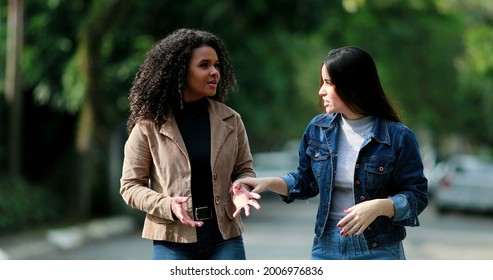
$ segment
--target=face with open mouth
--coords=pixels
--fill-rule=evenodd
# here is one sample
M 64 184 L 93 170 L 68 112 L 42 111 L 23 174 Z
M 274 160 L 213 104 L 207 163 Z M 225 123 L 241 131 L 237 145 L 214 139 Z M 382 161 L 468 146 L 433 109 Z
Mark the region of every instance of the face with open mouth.
M 189 63 L 189 68 L 187 76 L 187 81 L 183 97 L 185 102 L 190 102 L 198 100 L 204 97 L 215 95 L 220 78 L 219 65 L 218 57 L 216 52 L 211 46 L 204 45 L 194 50 Z
M 323 104 L 327 113 L 341 113 L 345 118 L 350 119 L 357 119 L 362 117 L 362 115 L 352 111 L 340 97 L 337 92 L 336 87 L 331 80 L 329 75 L 325 63 L 321 69 L 321 73 L 322 83 L 318 95 L 322 98 Z

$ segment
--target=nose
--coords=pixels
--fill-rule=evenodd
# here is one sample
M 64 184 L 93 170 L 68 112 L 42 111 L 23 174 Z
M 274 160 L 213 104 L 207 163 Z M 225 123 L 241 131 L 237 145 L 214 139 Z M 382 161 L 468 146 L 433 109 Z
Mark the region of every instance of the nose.
M 323 97 L 324 96 L 328 93 L 327 92 L 322 85 L 319 90 L 318 95 Z
M 211 76 L 217 76 L 215 75 L 219 76 L 220 74 L 219 69 L 218 69 L 215 67 L 213 67 L 210 73 Z

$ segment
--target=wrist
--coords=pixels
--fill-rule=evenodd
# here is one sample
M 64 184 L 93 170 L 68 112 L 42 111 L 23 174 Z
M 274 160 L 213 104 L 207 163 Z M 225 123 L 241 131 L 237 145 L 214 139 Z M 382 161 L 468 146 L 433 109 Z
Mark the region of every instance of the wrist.
M 384 208 L 387 209 L 385 216 L 390 217 L 388 218 L 393 218 L 395 215 L 394 203 L 391 197 L 392 196 L 388 196 L 386 200 L 387 207 Z

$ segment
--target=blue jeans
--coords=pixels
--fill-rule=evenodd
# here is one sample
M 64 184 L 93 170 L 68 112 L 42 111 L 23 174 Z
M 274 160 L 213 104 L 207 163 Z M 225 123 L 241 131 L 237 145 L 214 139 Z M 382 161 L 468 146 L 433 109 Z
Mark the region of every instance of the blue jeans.
M 153 240 L 153 259 L 156 260 L 244 260 L 246 259 L 242 235 L 228 240 L 224 240 L 209 247 L 203 248 L 199 242 L 195 243 L 179 243 Z
M 346 237 L 345 235 L 341 236 L 340 233 L 340 229 L 336 227 L 337 221 L 328 221 L 327 227 L 323 234 L 320 238 L 316 237 L 314 239 L 311 259 L 314 260 L 405 260 L 405 256 L 402 242 L 398 242 L 385 246 L 369 249 L 363 235 Z
M 214 218 L 204 222 L 203 226 L 195 229 L 197 230 L 198 242 L 194 243 L 179 243 L 155 240 L 153 242 L 153 259 L 156 260 L 245 260 L 246 258 L 242 235 L 226 240 L 224 240 L 218 228 L 217 220 Z

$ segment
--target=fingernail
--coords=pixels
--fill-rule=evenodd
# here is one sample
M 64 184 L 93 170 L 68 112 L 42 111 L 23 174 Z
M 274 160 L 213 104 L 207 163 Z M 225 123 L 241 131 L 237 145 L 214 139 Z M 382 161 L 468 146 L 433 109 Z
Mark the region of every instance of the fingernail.
M 340 233 L 341 236 L 345 234 L 344 233 L 342 230 Z
M 349 234 L 347 232 L 345 236 L 348 237 L 349 237 Z

